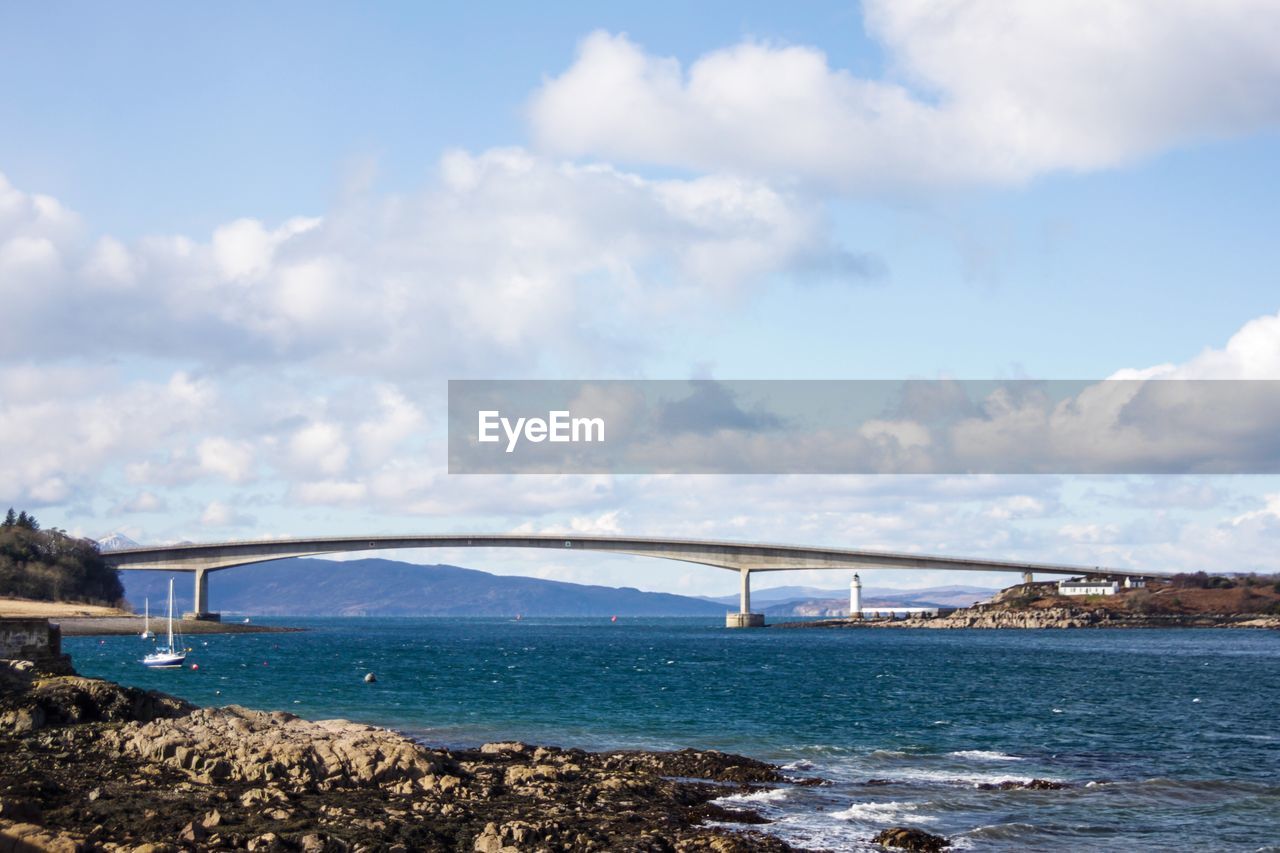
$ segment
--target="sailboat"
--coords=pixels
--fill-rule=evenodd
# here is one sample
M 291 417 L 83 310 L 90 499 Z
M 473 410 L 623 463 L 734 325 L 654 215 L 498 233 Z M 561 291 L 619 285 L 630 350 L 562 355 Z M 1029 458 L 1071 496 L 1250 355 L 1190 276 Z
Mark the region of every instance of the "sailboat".
M 150 631 L 149 624 L 149 599 L 144 599 L 144 629 L 140 636 L 143 639 L 152 639 L 155 635 Z
M 171 577 L 169 585 L 169 590 L 167 614 L 167 646 L 158 647 L 156 651 L 144 657 L 141 663 L 145 666 L 151 668 L 180 668 L 186 659 L 186 651 L 177 649 L 174 642 L 173 621 L 173 581 Z

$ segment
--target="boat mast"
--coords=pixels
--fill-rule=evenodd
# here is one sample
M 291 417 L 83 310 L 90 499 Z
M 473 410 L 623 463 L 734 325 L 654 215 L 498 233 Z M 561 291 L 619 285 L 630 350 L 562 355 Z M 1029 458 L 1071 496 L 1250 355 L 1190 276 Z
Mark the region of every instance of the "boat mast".
M 171 577 L 169 585 L 168 612 L 168 645 L 171 652 L 174 646 L 173 637 L 173 580 Z

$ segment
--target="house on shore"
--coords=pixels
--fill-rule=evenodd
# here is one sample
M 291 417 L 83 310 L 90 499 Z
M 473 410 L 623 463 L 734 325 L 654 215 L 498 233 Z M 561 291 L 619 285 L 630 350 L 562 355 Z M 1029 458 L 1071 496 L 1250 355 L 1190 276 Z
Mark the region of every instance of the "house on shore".
M 1115 595 L 1122 589 L 1146 588 L 1146 578 L 1127 576 L 1118 581 L 1110 578 L 1072 578 L 1057 582 L 1058 594 L 1063 595 Z

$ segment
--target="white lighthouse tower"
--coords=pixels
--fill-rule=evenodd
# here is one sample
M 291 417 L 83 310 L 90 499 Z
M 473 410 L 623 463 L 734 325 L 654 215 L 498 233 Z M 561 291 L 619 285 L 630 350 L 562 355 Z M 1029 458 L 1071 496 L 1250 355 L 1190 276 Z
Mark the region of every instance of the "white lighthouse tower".
M 850 584 L 850 618 L 856 619 L 861 618 L 862 613 L 861 594 L 862 586 L 859 575 L 855 572 Z

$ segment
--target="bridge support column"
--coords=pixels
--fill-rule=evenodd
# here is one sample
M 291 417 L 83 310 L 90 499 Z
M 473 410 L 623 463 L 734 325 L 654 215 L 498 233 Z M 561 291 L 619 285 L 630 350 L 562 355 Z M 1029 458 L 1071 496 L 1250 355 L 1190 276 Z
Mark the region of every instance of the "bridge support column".
M 210 621 L 220 621 L 220 613 L 208 611 L 208 581 L 207 577 L 208 569 L 197 569 L 193 572 L 195 576 L 194 587 L 193 611 L 184 613 L 182 619 L 187 620 Z
M 740 571 L 740 609 L 738 613 L 726 613 L 726 627 L 733 628 L 756 627 L 764 627 L 764 614 L 750 612 L 750 569 L 743 567 Z
M 1031 572 L 1023 572 L 1023 583 L 1029 585 L 1034 582 L 1033 573 Z

